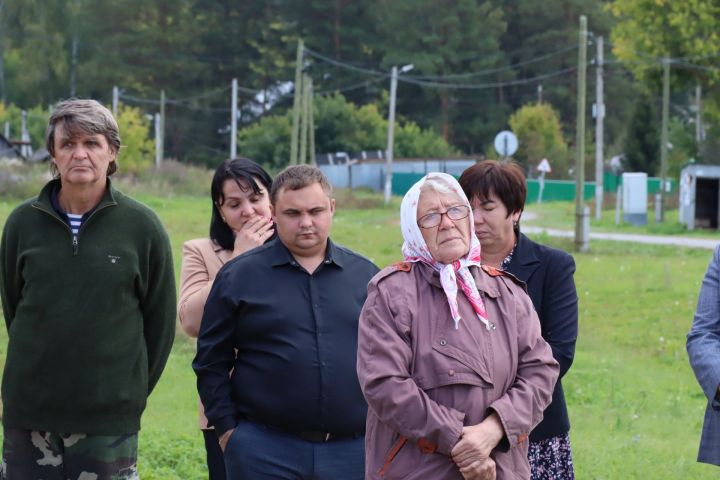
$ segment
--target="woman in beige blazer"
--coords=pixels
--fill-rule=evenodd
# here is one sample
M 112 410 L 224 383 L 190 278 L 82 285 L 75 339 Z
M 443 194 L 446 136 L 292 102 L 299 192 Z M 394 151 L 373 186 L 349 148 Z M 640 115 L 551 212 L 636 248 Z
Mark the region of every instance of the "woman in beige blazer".
M 190 240 L 184 243 L 180 285 L 180 296 L 178 308 L 179 319 L 184 331 L 191 337 L 198 337 L 205 304 L 217 273 L 227 261 L 262 244 L 274 235 L 274 228 L 271 218 L 269 193 L 272 179 L 263 168 L 251 160 L 243 158 L 233 158 L 225 161 L 216 169 L 211 186 L 212 212 L 209 237 Z M 210 480 L 225 480 L 225 468 L 221 449 L 214 431 L 208 424 L 200 404 L 200 427 L 204 434 Z

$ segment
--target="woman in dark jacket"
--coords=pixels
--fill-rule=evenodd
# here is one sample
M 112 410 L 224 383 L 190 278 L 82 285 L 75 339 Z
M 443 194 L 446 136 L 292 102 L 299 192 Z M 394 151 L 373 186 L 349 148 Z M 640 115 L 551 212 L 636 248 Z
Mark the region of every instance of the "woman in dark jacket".
M 551 346 L 554 357 L 560 365 L 560 378 L 555 386 L 552 402 L 545 411 L 543 420 L 530 435 L 529 456 L 532 479 L 573 479 L 574 475 L 569 436 L 570 425 L 561 380 L 572 364 L 578 328 L 577 295 L 573 277 L 575 266 L 572 256 L 563 251 L 545 246 L 532 241 L 520 232 L 519 224 L 527 192 L 525 179 L 521 169 L 515 164 L 488 160 L 479 163 L 464 171 L 459 181 L 472 206 L 476 235 L 482 246 L 482 263 L 508 271 L 526 283 L 529 295 L 540 319 L 542 336 Z

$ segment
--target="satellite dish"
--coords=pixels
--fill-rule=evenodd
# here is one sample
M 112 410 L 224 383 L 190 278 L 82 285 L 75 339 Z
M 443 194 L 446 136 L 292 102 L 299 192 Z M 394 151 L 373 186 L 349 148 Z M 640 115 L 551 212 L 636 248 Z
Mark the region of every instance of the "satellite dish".
M 518 140 L 514 133 L 510 131 L 506 130 L 497 134 L 494 141 L 494 147 L 496 151 L 500 156 L 504 157 L 508 157 L 512 155 L 517 151 L 518 147 Z

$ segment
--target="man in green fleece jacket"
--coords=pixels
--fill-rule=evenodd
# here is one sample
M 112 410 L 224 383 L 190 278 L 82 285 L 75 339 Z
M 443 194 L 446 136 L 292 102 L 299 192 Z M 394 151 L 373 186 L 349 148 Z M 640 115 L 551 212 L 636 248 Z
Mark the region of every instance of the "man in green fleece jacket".
M 147 207 L 114 190 L 108 177 L 116 171 L 120 140 L 118 126 L 110 111 L 94 100 L 66 100 L 55 106 L 46 133 L 47 150 L 52 157 L 51 169 L 55 177 L 37 196 L 15 208 L 5 225 L 0 246 L 0 276 L 3 311 L 9 340 L 2 382 L 3 432 L 2 478 L 9 480 L 137 479 L 137 435 L 147 398 L 160 377 L 172 346 L 176 308 L 173 262 L 168 237 L 156 215 Z

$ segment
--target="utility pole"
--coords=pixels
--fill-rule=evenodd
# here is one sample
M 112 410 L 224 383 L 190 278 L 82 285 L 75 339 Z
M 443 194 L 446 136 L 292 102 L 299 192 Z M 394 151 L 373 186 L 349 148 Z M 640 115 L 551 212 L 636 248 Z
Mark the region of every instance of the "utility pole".
M 603 38 L 601 35 L 597 40 L 596 88 L 596 133 L 595 144 L 596 148 L 595 155 L 595 216 L 596 220 L 601 220 L 603 200 L 604 188 L 603 168 L 604 164 L 604 120 L 605 114 L 604 93 L 603 74 L 604 52 L 604 43 Z
M 385 204 L 389 204 L 391 199 L 392 191 L 392 176 L 393 160 L 394 138 L 395 109 L 396 105 L 396 97 L 398 70 L 397 66 L 393 66 L 391 72 L 391 86 L 389 103 L 388 126 L 388 132 L 386 156 L 386 169 L 385 174 L 384 197 Z
M 390 203 L 392 192 L 392 172 L 393 168 L 394 138 L 395 114 L 397 86 L 398 73 L 406 73 L 414 68 L 414 64 L 406 64 L 398 70 L 397 66 L 393 66 L 391 72 L 391 81 L 390 98 L 388 118 L 388 134 L 387 139 L 386 162 L 385 174 L 384 197 L 385 205 Z
M 308 115 L 309 145 L 309 151 L 310 159 L 309 164 L 315 166 L 316 164 L 315 133 L 314 120 L 314 88 L 312 78 L 308 76 L 309 84 Z
M 303 88 L 301 105 L 302 113 L 301 111 L 300 145 L 300 155 L 297 163 L 302 164 L 307 163 L 307 145 L 309 126 L 308 103 L 310 91 L 310 82 L 307 74 L 303 73 L 302 84 Z
M 21 155 L 26 158 L 32 155 L 32 149 L 29 132 L 27 128 L 27 111 L 22 109 L 21 114 L 21 143 L 22 141 L 21 150 Z
M 661 177 L 660 194 L 660 222 L 664 222 L 665 204 L 665 189 L 667 173 L 668 139 L 669 106 L 670 74 L 670 58 L 663 58 L 663 89 L 662 112 L 661 145 L 661 160 L 660 173 Z
M 294 89 L 293 118 L 291 141 L 291 150 L 289 164 L 298 164 L 298 142 L 300 130 L 300 120 L 301 100 L 303 92 L 302 79 L 304 43 L 302 39 L 299 39 L 298 42 L 296 58 L 296 65 Z
M 237 78 L 233 78 L 232 81 L 231 106 L 231 127 L 230 158 L 235 158 L 237 155 L 237 117 L 238 115 L 237 106 L 238 98 L 237 100 L 238 91 L 238 87 Z
M 3 17 L 4 0 L 0 0 L 0 102 L 6 103 L 5 75 L 4 62 L 4 43 L 3 39 L 4 35 L 4 31 L 2 27 L 4 16 Z
M 112 95 L 112 110 L 113 116 L 117 118 L 118 110 L 119 94 L 119 90 L 118 86 L 113 86 Z
M 155 139 L 155 166 L 157 169 L 160 165 L 162 157 L 162 146 L 161 123 L 161 114 L 155 113 L 154 119 Z
M 165 93 L 164 89 L 161 89 L 160 112 L 159 137 L 160 141 L 159 146 L 159 159 L 157 162 L 158 166 L 164 158 L 165 118 L 166 120 L 165 111 L 165 106 L 166 100 Z
M 699 145 L 702 140 L 702 130 L 701 107 L 701 100 L 702 90 L 700 84 L 696 84 L 696 117 L 695 121 L 696 125 L 696 142 L 698 145 L 698 151 L 699 149 Z
M 77 94 L 77 61 L 78 39 L 77 26 L 75 26 L 72 37 L 71 53 L 70 70 L 70 96 L 74 98 Z
M 586 98 L 587 39 L 587 18 L 583 14 L 580 18 L 579 43 L 578 72 L 577 80 L 578 84 L 577 101 L 576 146 L 576 163 L 575 167 L 576 181 L 576 204 L 575 247 L 576 251 L 586 251 L 588 240 L 585 229 L 584 186 L 584 167 Z

